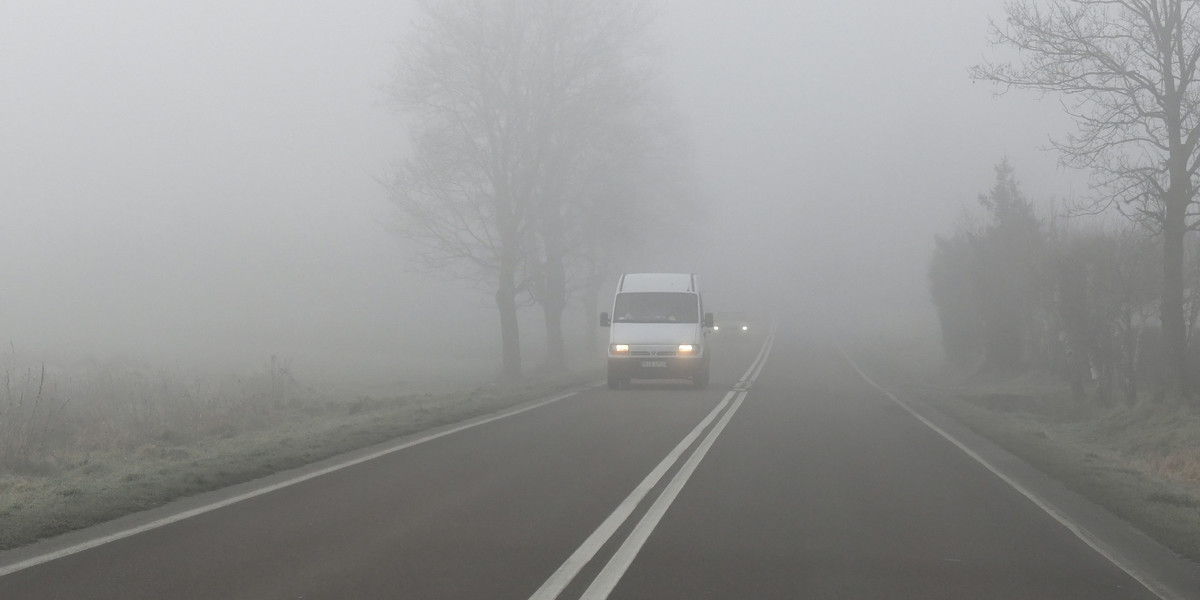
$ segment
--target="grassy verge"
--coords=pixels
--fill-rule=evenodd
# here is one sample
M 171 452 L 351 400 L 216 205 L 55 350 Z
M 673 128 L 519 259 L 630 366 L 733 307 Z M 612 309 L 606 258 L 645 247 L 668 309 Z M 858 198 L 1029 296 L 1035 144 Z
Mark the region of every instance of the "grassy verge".
M 309 400 L 243 411 L 240 426 L 224 425 L 182 435 L 169 428 L 131 444 L 86 447 L 65 446 L 39 459 L 0 465 L 0 549 L 14 548 L 40 539 L 163 504 L 178 498 L 239 483 L 444 424 L 495 411 L 600 378 L 600 371 L 587 371 L 510 386 L 488 386 L 461 392 L 413 394 L 389 398 L 360 397 L 352 400 Z
M 984 381 L 941 369 L 897 360 L 897 354 L 876 349 L 862 353 L 875 373 L 893 389 L 934 406 L 1076 492 L 1117 515 L 1176 552 L 1192 560 L 1200 560 L 1200 411 L 1193 407 L 1155 405 L 1147 401 L 1132 407 L 1097 405 L 1093 400 L 1073 400 L 1068 387 L 1050 377 L 1025 376 Z

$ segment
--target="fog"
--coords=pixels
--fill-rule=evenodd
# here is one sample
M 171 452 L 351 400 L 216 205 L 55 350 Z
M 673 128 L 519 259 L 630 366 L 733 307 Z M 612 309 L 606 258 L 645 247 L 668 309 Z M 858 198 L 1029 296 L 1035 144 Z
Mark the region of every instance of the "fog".
M 498 331 L 491 295 L 478 287 L 424 273 L 389 228 L 395 212 L 381 183 L 406 152 L 406 127 L 384 93 L 416 6 L 405 2 L 0 2 L 0 341 L 22 361 L 124 360 L 206 369 L 242 368 L 276 355 L 294 360 L 297 372 L 344 379 L 390 381 L 456 359 L 487 366 L 497 361 Z M 992 86 L 971 83 L 966 70 L 985 56 L 988 18 L 1002 15 L 1002 1 L 791 1 L 671 0 L 654 26 L 662 79 L 686 126 L 701 192 L 695 208 L 702 217 L 694 233 L 624 269 L 699 272 L 712 308 L 781 314 L 860 328 L 934 327 L 925 275 L 934 234 L 948 229 L 992 182 L 994 165 L 1007 155 L 1028 195 L 1043 205 L 1084 192 L 1084 176 L 1057 168 L 1055 155 L 1038 149 L 1070 127 L 1056 100 L 1015 93 L 996 100 Z M 529 365 L 539 360 L 537 314 L 521 331 Z

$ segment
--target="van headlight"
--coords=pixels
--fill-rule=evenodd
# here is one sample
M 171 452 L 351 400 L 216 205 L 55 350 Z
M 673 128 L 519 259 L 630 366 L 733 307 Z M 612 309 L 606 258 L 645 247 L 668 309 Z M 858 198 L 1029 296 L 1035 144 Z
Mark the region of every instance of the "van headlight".
M 612 344 L 610 347 L 611 352 L 614 354 L 625 354 L 629 352 L 629 346 L 626 344 Z
M 691 344 L 682 344 L 678 346 L 678 352 L 681 354 L 690 354 L 696 352 L 699 347 Z

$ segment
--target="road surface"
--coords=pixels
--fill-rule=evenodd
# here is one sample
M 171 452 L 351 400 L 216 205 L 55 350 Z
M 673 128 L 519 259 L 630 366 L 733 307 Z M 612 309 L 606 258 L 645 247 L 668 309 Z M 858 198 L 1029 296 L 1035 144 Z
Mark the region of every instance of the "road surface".
M 696 391 L 681 382 L 637 382 L 628 390 L 596 388 L 430 439 L 414 436 L 407 447 L 297 482 L 298 472 L 271 480 L 282 487 L 263 494 L 245 486 L 0 557 L 0 599 L 315 598 L 686 598 L 955 598 L 1143 599 L 1190 596 L 1191 565 L 1179 563 L 1158 574 L 1156 555 L 1116 548 L 1072 530 L 1070 515 L 1055 515 L 862 376 L 832 342 L 783 330 L 747 343 L 716 343 L 711 387 Z M 127 529 L 187 508 L 198 514 L 128 536 Z M 78 542 L 108 535 L 114 540 L 81 551 Z M 249 497 L 212 510 L 211 503 L 238 495 Z M 1132 564 L 1118 565 L 1121 554 L 1134 554 Z

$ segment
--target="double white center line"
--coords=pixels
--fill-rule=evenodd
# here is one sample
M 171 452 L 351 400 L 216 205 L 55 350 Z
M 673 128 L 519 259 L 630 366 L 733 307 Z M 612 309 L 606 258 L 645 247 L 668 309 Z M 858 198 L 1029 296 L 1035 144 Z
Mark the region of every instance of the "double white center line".
M 648 494 L 717 417 L 721 417 L 688 458 L 581 597 L 588 600 L 598 600 L 606 598 L 622 577 L 650 535 L 719 435 L 742 404 L 747 393 L 746 389 L 757 377 L 766 361 L 775 337 L 775 328 L 773 325 L 758 355 L 741 379 L 737 388 L 726 393 L 723 399 L 635 488 L 630 494 L 532 596 L 530 600 L 554 600 L 561 593 L 630 517 Z

